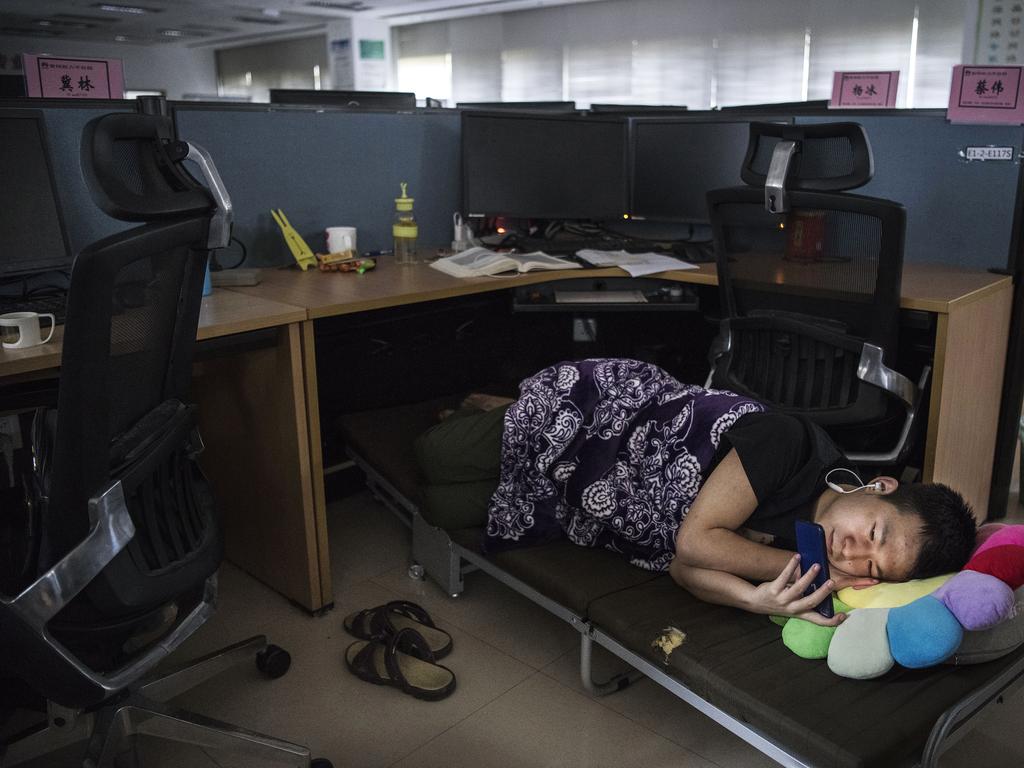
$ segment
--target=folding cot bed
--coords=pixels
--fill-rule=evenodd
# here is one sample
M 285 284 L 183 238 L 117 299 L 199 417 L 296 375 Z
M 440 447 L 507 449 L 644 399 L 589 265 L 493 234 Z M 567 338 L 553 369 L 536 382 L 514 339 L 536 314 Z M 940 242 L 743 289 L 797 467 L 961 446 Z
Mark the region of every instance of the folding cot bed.
M 412 525 L 414 561 L 451 596 L 462 593 L 465 573 L 479 568 L 565 621 L 580 633 L 582 684 L 595 695 L 620 690 L 642 674 L 672 692 L 782 765 L 840 768 L 894 768 L 937 765 L 938 756 L 969 729 L 971 719 L 987 705 L 999 699 L 1024 673 L 1024 646 L 994 661 L 966 666 L 951 664 L 917 670 L 898 667 L 876 680 L 853 680 L 834 675 L 824 662 L 799 658 L 782 644 L 780 628 L 765 617 L 696 600 L 666 575 L 638 569 L 613 552 L 579 547 L 565 541 L 489 555 L 480 548 L 489 492 L 487 488 L 467 489 L 480 495 L 479 515 L 472 519 L 454 519 L 436 504 L 425 507 L 413 447 L 416 436 L 435 422 L 437 413 L 450 402 L 434 401 L 345 415 L 339 421 L 348 452 L 366 474 L 368 484 L 378 498 Z M 594 642 L 624 661 L 631 670 L 602 683 L 592 680 L 590 665 Z M 668 626 L 680 629 L 687 639 L 670 650 L 656 642 Z

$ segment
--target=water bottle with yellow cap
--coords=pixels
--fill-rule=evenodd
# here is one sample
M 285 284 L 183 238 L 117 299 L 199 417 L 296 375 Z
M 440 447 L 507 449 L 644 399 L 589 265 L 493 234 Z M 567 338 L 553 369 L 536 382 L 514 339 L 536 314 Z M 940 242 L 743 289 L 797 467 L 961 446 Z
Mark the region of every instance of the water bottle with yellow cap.
M 395 198 L 396 210 L 392 227 L 394 246 L 394 256 L 396 264 L 413 264 L 417 262 L 417 247 L 418 227 L 413 214 L 413 206 L 414 198 L 407 196 L 407 183 L 403 181 L 400 185 L 402 194 L 400 198 Z

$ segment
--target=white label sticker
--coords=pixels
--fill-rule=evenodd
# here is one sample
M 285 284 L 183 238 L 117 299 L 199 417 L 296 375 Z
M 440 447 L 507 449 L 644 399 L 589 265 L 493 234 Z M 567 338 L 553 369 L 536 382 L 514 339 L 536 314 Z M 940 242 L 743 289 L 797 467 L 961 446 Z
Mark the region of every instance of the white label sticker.
M 967 160 L 975 160 L 986 161 L 990 160 L 1005 161 L 1011 161 L 1015 159 L 1015 152 L 1013 147 L 1007 146 L 969 146 L 960 154 Z

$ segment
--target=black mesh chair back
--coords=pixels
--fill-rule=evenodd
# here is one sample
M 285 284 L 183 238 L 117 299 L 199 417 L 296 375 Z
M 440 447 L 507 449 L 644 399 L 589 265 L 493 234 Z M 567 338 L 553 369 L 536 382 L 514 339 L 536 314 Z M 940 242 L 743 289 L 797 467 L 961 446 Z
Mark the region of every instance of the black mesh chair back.
M 208 235 L 215 204 L 209 193 L 180 168 L 182 148 L 174 142 L 168 117 L 116 113 L 91 122 L 83 137 L 83 168 L 99 205 L 121 218 L 152 221 L 100 241 L 84 249 L 74 261 L 69 291 L 55 435 L 44 532 L 51 561 L 63 555 L 87 530 L 86 502 L 166 430 L 192 432 L 192 416 L 186 405 L 208 252 Z M 220 539 L 205 488 L 183 450 L 177 450 L 127 495 L 136 534 L 131 544 L 86 592 L 107 613 L 147 609 L 180 593 L 184 584 L 196 584 L 215 569 L 221 557 Z
M 862 128 L 857 124 L 786 125 L 753 122 L 742 177 L 750 186 L 711 191 L 707 197 L 715 244 L 723 318 L 721 331 L 712 351 L 712 372 L 708 383 L 759 399 L 781 410 L 806 415 L 837 434 L 852 426 L 899 425 L 901 410 L 906 417 L 896 453 L 902 455 L 917 399 L 912 383 L 882 363 L 896 360 L 906 210 L 896 202 L 840 192 L 869 181 L 873 172 L 870 148 Z M 894 459 L 893 451 L 855 454 L 862 463 L 882 463 Z
M 888 398 L 879 389 L 856 378 L 864 341 L 896 355 L 905 210 L 899 204 L 856 196 L 793 192 L 790 212 L 782 215 L 767 212 L 760 189 L 739 188 L 712 192 L 708 197 L 718 251 L 718 273 L 724 313 L 728 316 L 732 342 L 715 384 L 762 399 L 782 409 L 809 413 L 822 424 L 849 424 L 886 416 Z
M 169 119 L 154 115 L 116 114 L 97 118 L 86 127 L 82 142 L 83 171 L 100 206 L 121 218 L 146 222 L 85 247 L 74 260 L 69 288 L 56 412 L 38 413 L 34 441 L 41 512 L 40 579 L 13 604 L 8 629 L 22 621 L 43 634 L 11 650 L 11 657 L 37 659 L 34 683 L 46 697 L 71 707 L 99 701 L 147 665 L 134 663 L 125 643 L 156 616 L 188 617 L 194 627 L 210 610 L 210 580 L 222 559 L 222 538 L 210 491 L 193 458 L 201 447 L 188 394 L 207 258 L 222 206 L 180 166 L 196 149 L 174 139 Z M 32 591 L 59 591 L 61 600 L 30 599 Z M 173 643 L 150 650 L 150 660 L 164 656 Z M 76 588 L 45 586 L 63 580 Z M 25 627 L 17 636 L 24 640 L 31 632 Z
M 745 184 L 763 189 L 766 185 L 773 155 L 780 142 L 794 142 L 797 146 L 786 179 L 786 188 L 793 191 L 840 191 L 854 189 L 867 183 L 873 176 L 873 159 L 867 137 L 862 126 L 856 123 L 788 124 L 753 122 L 750 126 L 750 139 L 741 170 L 741 177 Z

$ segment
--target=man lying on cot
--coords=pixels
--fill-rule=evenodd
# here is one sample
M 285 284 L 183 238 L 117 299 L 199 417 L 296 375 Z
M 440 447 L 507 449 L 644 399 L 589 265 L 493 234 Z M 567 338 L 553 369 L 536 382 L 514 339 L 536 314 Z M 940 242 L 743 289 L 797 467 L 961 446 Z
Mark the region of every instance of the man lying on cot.
M 927 577 L 959 570 L 971 554 L 977 528 L 972 510 L 957 492 L 941 484 L 902 484 L 887 475 L 860 484 L 846 459 L 824 431 L 805 418 L 772 412 L 759 402 L 724 391 L 682 384 L 653 364 L 624 359 L 595 359 L 550 366 L 521 383 L 519 400 L 473 395 L 458 410 L 426 432 L 417 443 L 418 457 L 431 489 L 448 488 L 446 503 L 459 499 L 459 488 L 497 487 L 490 497 L 484 547 L 491 552 L 567 537 L 576 544 L 618 551 L 640 568 L 669 572 L 676 582 L 701 599 L 758 613 L 800 617 L 819 624 L 837 625 L 846 615 L 825 619 L 812 609 L 831 591 L 846 587 Z M 793 526 L 797 519 L 816 521 L 824 527 L 832 579 L 812 595 L 802 596 L 818 566 L 800 577 Z

